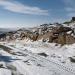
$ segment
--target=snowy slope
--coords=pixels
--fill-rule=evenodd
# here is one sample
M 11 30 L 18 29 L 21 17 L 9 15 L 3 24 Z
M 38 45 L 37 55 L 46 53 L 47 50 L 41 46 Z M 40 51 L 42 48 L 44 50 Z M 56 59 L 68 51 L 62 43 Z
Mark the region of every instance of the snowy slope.
M 0 51 L 0 64 L 4 64 L 2 65 L 4 66 L 0 67 L 0 75 L 13 75 L 11 74 L 16 75 L 68 75 L 66 74 L 71 75 L 75 75 L 75 64 L 71 62 L 70 63 L 69 57 L 70 57 L 74 56 L 75 52 L 75 44 L 62 46 L 61 45 L 57 45 L 54 43 L 48 43 L 46 42 L 44 43 L 40 41 L 33 42 L 29 41 L 21 40 L 23 41 L 8 42 L 10 43 L 6 42 L 7 43 L 0 42 L 1 46 L 0 47 L 1 48 Z M 43 53 L 45 54 L 40 54 Z M 48 56 L 45 56 L 46 55 Z

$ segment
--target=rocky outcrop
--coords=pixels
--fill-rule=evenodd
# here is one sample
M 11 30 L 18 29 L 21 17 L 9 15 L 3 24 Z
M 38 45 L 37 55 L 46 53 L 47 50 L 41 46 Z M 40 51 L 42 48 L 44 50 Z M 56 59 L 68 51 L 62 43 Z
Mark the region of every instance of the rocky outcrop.
M 72 21 L 75 21 L 75 17 L 72 17 Z
M 73 28 L 69 26 L 64 26 L 63 24 L 55 23 L 53 24 L 43 24 L 37 27 L 31 28 L 28 29 L 28 30 L 24 28 L 22 29 L 20 29 L 14 32 L 11 32 L 0 34 L 0 40 L 6 41 L 5 40 L 9 41 L 19 39 L 20 40 L 29 39 L 33 41 L 43 40 L 41 41 L 45 42 L 54 43 L 52 42 L 57 43 L 64 45 L 65 44 L 70 44 L 75 43 L 75 28 Z M 73 22 L 75 19 L 75 17 L 72 17 Z

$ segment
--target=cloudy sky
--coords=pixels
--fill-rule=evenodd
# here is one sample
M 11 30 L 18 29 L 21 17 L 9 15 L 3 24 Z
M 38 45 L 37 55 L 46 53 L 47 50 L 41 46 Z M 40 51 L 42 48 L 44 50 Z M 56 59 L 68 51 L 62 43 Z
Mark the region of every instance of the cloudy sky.
M 75 16 L 75 0 L 0 0 L 0 27 L 6 28 L 7 26 L 7 28 L 10 27 L 29 27 L 36 26 L 40 24 L 46 23 L 57 22 L 63 22 L 63 21 L 71 19 L 72 16 Z

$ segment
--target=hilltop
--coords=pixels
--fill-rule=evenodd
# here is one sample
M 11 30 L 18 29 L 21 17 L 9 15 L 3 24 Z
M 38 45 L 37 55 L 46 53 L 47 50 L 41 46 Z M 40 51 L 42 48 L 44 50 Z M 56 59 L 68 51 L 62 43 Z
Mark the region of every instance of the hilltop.
M 42 40 L 44 42 L 48 42 L 52 43 L 52 42 L 64 45 L 65 44 L 70 44 L 75 43 L 75 17 L 71 17 L 73 18 L 69 21 L 65 22 L 61 24 L 59 23 L 47 24 L 43 24 L 39 26 L 31 28 L 22 28 L 14 31 L 6 30 L 6 29 L 1 31 L 2 34 L 0 34 L 0 40 L 3 41 L 7 40 L 8 41 L 15 40 L 19 39 L 18 40 L 30 39 L 28 40 L 35 41 Z

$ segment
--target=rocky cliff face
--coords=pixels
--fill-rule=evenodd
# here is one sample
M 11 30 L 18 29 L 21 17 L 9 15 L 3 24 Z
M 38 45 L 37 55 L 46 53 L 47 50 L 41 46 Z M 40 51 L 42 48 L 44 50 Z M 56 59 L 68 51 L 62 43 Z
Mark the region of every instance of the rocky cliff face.
M 42 40 L 44 42 L 48 42 L 52 43 L 53 42 L 58 43 L 63 45 L 66 44 L 70 44 L 75 43 L 75 30 L 74 23 L 75 25 L 74 21 L 72 22 L 70 22 L 68 26 L 67 22 L 66 24 L 53 23 L 55 24 L 43 24 L 37 27 L 26 29 L 25 28 L 17 30 L 14 32 L 15 31 L 9 32 L 5 32 L 7 33 L 0 34 L 0 41 L 5 41 L 8 40 L 6 41 L 17 40 L 15 39 L 21 40 L 28 39 L 34 41 Z M 74 18 L 71 19 L 74 20 Z

